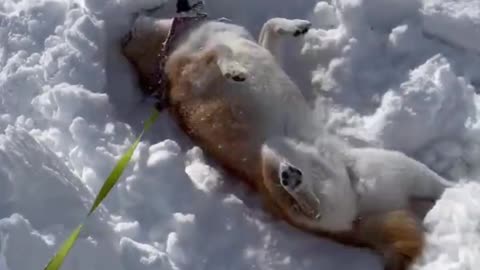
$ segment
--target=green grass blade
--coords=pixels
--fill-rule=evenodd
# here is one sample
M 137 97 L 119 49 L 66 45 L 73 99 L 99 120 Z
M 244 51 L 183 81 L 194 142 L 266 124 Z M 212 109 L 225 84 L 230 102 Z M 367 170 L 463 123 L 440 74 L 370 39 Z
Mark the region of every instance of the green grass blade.
M 145 122 L 144 127 L 141 133 L 137 138 L 134 143 L 121 158 L 116 165 L 107 179 L 106 179 L 91 208 L 87 215 L 87 217 L 91 215 L 100 204 L 117 182 L 130 160 L 144 133 L 149 130 L 160 114 L 157 110 L 154 110 L 149 119 Z M 54 256 L 43 270 L 58 270 L 62 265 L 66 257 L 75 243 L 84 225 L 80 224 L 65 241 Z
M 159 116 L 159 111 L 155 109 L 154 109 L 148 120 L 144 123 L 143 133 L 144 131 L 144 133 L 148 131 L 155 122 Z
M 135 142 L 121 158 L 117 163 L 113 170 L 104 183 L 97 196 L 88 214 L 90 216 L 105 198 L 113 187 L 118 181 L 124 170 L 127 166 L 135 150 L 138 145 L 143 134 L 142 132 Z
M 88 214 L 91 215 L 100 204 L 106 197 L 110 191 L 118 181 L 123 172 L 129 163 L 133 154 L 141 139 L 143 135 L 146 131 L 150 129 L 150 128 L 158 117 L 159 114 L 157 110 L 154 111 L 148 120 L 145 122 L 143 130 L 134 143 L 121 158 L 117 163 L 111 173 L 107 178 L 99 192 Z
M 50 261 L 44 269 L 45 270 L 59 270 L 62 265 L 64 261 L 64 260 L 75 243 L 83 227 L 83 223 L 74 230 L 68 238 L 61 246 L 58 251 L 55 255 Z

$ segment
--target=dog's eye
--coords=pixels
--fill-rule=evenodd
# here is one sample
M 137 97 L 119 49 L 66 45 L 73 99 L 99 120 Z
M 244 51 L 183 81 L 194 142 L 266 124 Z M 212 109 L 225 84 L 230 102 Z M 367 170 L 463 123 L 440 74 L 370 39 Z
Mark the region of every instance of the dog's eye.
M 281 178 L 285 180 L 282 180 L 286 182 L 285 178 L 286 180 L 289 176 L 287 172 L 285 171 L 284 170 L 281 174 Z

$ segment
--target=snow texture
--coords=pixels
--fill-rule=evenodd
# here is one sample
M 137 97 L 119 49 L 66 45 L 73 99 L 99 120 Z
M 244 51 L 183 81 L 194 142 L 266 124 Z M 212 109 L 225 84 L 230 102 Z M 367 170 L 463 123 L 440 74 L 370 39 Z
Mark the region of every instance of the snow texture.
M 257 34 L 263 21 L 270 17 L 309 18 L 315 26 L 300 43 L 289 46 L 286 69 L 300 85 L 305 95 L 327 112 L 329 128 L 359 144 L 399 150 L 423 162 L 443 176 L 461 184 L 447 191 L 423 220 L 428 232 L 427 249 L 412 269 L 468 270 L 480 268 L 480 120 L 480 97 L 476 94 L 480 89 L 480 3 L 476 0 L 376 0 L 287 1 L 279 5 L 277 0 L 262 1 L 208 0 L 206 9 L 215 17 L 228 17 Z M 132 69 L 119 50 L 119 40 L 129 29 L 133 12 L 162 5 L 163 0 L 2 0 L 0 4 L 0 230 L 0 270 L 42 269 L 59 245 L 84 217 L 97 191 L 119 157 L 132 143 L 150 112 L 152 103 L 142 98 Z M 165 113 L 140 144 L 122 180 L 98 211 L 88 220 L 86 228 L 62 269 L 148 270 L 153 269 L 381 269 L 379 258 L 368 251 L 343 246 L 299 232 L 283 223 L 272 220 L 262 211 L 256 198 L 251 196 L 239 182 L 225 175 L 214 162 L 207 160 L 199 148 L 193 145 Z M 174 6 L 171 0 L 159 14 L 171 14 Z

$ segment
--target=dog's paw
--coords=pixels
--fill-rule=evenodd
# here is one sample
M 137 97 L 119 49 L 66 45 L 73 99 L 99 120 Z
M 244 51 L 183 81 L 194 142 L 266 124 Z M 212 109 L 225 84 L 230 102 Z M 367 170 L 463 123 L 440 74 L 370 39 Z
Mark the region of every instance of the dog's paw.
M 232 72 L 228 72 L 224 74 L 224 77 L 228 79 L 230 79 L 236 82 L 242 82 L 246 80 L 246 74 L 240 71 L 238 71 L 232 70 Z
M 245 69 L 239 65 L 237 64 L 232 64 L 225 65 L 221 68 L 223 76 L 227 79 L 236 82 L 242 82 L 246 80 L 247 78 L 247 73 Z
M 293 36 L 295 37 L 300 36 L 305 34 L 309 31 L 311 27 L 311 23 L 309 21 L 299 20 L 295 20 L 293 21 L 295 30 L 293 32 Z
M 273 19 L 272 19 L 268 22 L 271 26 L 273 30 L 276 33 L 282 35 L 290 35 L 296 37 L 306 34 L 310 29 L 312 24 L 309 21 L 297 19 L 275 18 Z

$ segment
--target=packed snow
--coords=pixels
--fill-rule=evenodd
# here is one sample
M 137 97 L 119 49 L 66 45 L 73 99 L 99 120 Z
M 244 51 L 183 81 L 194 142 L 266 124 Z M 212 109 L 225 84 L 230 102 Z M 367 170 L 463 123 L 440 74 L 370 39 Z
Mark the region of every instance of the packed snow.
M 480 2 L 476 0 L 339 0 L 264 1 L 208 0 L 207 9 L 213 17 L 228 17 L 256 34 L 265 20 L 273 16 L 308 18 L 314 27 L 303 39 L 288 46 L 285 68 L 313 103 L 322 105 L 321 115 L 327 112 L 327 127 L 361 145 L 371 145 L 399 150 L 423 162 L 440 174 L 460 184 L 446 192 L 424 219 L 427 230 L 427 249 L 412 268 L 418 270 L 467 270 L 480 268 L 480 100 L 477 93 L 480 89 Z M 141 96 L 132 68 L 120 53 L 119 40 L 131 26 L 133 13 L 161 5 L 167 0 L 4 0 L 0 2 L 0 158 L 0 270 L 42 269 L 60 244 L 84 217 L 102 183 L 120 156 L 133 142 L 152 109 L 152 103 Z M 62 269 L 148 270 L 152 269 L 381 269 L 379 258 L 366 250 L 347 247 L 297 231 L 284 223 L 273 220 L 261 210 L 256 197 L 250 195 L 239 181 L 228 176 L 182 133 L 167 114 L 162 114 L 151 131 L 143 139 L 122 179 L 96 213 L 87 220 L 87 225 Z M 169 1 L 159 15 L 173 14 L 173 1 Z

